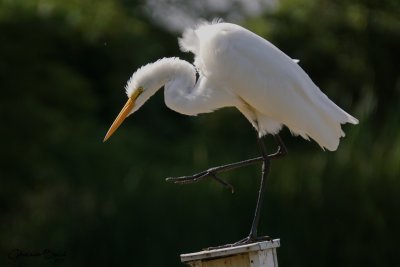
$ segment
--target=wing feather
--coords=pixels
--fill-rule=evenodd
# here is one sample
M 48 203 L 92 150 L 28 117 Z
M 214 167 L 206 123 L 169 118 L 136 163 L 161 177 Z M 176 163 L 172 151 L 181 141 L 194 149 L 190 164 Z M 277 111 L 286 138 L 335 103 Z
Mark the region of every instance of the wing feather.
M 307 138 L 308 136 L 315 140 L 321 147 L 336 151 L 340 137 L 344 135 L 340 124 L 347 123 L 359 123 L 356 119 L 344 111 L 328 98 L 313 82 L 300 66 L 292 59 L 272 44 L 259 36 L 237 25 L 225 23 L 211 25 L 203 25 L 191 32 L 191 39 L 184 35 L 185 40 L 193 40 L 197 38 L 196 46 L 186 41 L 185 46 L 196 55 L 196 63 L 202 72 L 222 88 L 230 90 L 252 107 L 262 126 L 262 120 L 270 120 L 284 124 L 294 133 Z M 267 129 L 259 129 L 263 134 L 271 131 Z

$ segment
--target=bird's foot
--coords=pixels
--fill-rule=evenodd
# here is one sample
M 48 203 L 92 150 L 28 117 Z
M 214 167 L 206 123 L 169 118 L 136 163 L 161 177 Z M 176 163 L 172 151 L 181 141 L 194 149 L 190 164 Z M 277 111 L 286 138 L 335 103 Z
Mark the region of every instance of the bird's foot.
M 256 157 L 258 158 L 253 158 L 233 163 L 215 167 L 209 169 L 199 173 L 189 176 L 174 177 L 166 178 L 166 181 L 172 182 L 178 184 L 184 184 L 197 182 L 207 177 L 210 177 L 222 184 L 225 187 L 231 190 L 232 194 L 235 191 L 232 185 L 218 177 L 217 174 L 227 171 L 242 167 L 251 165 L 262 162 L 265 160 L 263 157 Z
M 227 248 L 234 247 L 238 246 L 245 245 L 262 241 L 268 241 L 272 240 L 269 236 L 265 236 L 255 237 L 248 236 L 248 237 L 242 239 L 236 242 L 219 246 L 213 247 L 209 247 L 202 250 L 211 250 Z
M 249 236 L 236 242 L 231 245 L 236 246 L 238 246 L 253 243 L 263 241 L 268 241 L 273 240 L 268 236 L 263 236 L 253 237 Z
M 234 193 L 234 189 L 233 185 L 222 179 L 217 176 L 216 171 L 212 168 L 205 171 L 192 175 L 189 176 L 173 177 L 166 178 L 166 181 L 175 183 L 176 184 L 186 184 L 198 182 L 203 179 L 209 177 L 210 177 L 218 182 L 228 189 L 230 189 L 232 193 Z

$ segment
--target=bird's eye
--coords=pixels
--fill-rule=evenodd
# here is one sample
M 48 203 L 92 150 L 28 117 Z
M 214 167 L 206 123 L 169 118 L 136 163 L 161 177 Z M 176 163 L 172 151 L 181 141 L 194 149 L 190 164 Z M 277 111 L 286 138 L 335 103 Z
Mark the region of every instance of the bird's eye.
M 139 95 L 143 93 L 144 90 L 143 87 L 139 87 L 133 94 L 131 97 L 134 101 L 135 100 L 139 97 Z

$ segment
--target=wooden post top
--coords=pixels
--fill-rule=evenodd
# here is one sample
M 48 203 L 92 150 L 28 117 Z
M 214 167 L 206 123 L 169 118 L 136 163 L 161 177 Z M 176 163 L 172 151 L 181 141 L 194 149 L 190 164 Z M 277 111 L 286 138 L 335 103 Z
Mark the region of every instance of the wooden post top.
M 280 239 L 275 239 L 270 241 L 264 241 L 242 245 L 230 247 L 209 250 L 205 250 L 198 252 L 185 254 L 181 254 L 181 262 L 194 266 L 277 266 L 276 248 L 280 246 Z M 235 262 L 243 262 L 243 264 L 235 264 Z M 249 261 L 249 265 L 244 263 Z M 261 264 L 263 261 L 266 265 Z M 216 263 L 220 261 L 220 265 Z M 267 264 L 267 262 L 271 262 L 271 264 Z M 260 264 L 256 265 L 258 261 Z

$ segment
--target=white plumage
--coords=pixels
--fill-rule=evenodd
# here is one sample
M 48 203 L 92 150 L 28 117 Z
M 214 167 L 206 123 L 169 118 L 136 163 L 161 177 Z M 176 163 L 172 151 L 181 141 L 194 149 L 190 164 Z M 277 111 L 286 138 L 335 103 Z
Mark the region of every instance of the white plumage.
M 114 132 L 126 116 L 136 111 L 159 89 L 165 85 L 165 102 L 168 107 L 180 113 L 188 115 L 196 115 L 200 113 L 210 112 L 223 107 L 236 107 L 252 124 L 258 131 L 260 136 L 270 133 L 275 134 L 279 132 L 283 124 L 287 126 L 293 134 L 299 135 L 306 139 L 312 138 L 322 147 L 332 151 L 337 149 L 340 137 L 345 136 L 340 125 L 346 123 L 358 124 L 358 120 L 344 111 L 334 103 L 323 93 L 319 89 L 297 63 L 272 44 L 259 36 L 237 25 L 226 23 L 216 22 L 212 23 L 204 23 L 192 29 L 187 29 L 178 41 L 182 51 L 191 52 L 195 55 L 194 66 L 187 62 L 176 58 L 165 58 L 142 67 L 133 74 L 126 87 L 126 92 L 132 104 L 124 106 L 125 114 L 119 116 L 107 134 L 106 139 Z M 196 82 L 196 70 L 200 76 Z

